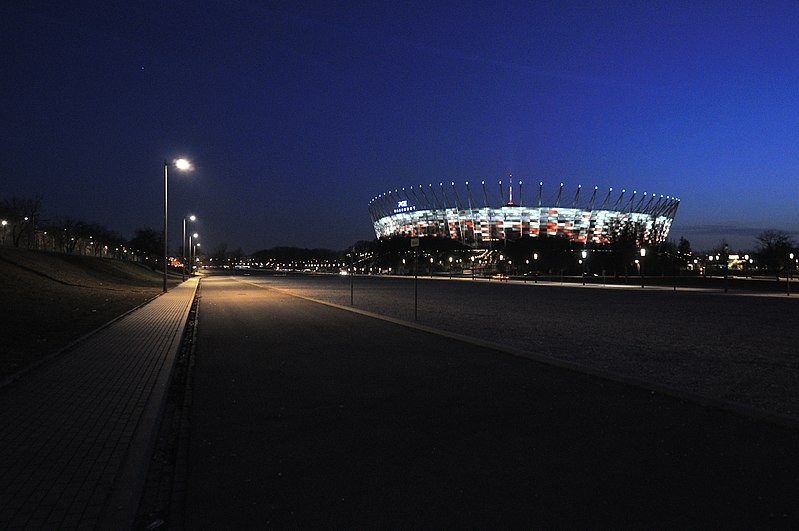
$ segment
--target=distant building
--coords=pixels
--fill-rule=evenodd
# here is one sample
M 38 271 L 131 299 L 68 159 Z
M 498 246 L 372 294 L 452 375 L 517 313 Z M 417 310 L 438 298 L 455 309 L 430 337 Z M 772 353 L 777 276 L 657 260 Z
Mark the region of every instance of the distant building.
M 512 180 L 500 181 L 497 197 L 499 201 L 492 205 L 489 199 L 489 191 L 484 181 L 473 189 L 468 182 L 461 186 L 442 184 L 395 189 L 376 196 L 368 204 L 377 238 L 402 237 L 432 237 L 449 238 L 473 247 L 488 247 L 492 242 L 518 239 L 523 237 L 562 236 L 581 243 L 609 244 L 622 235 L 627 235 L 642 243 L 653 244 L 663 242 L 666 238 L 680 202 L 677 198 L 653 194 L 621 191 L 614 193 L 612 187 L 606 194 L 595 187 L 590 194 L 582 194 L 579 185 L 573 195 L 564 196 L 564 187 L 561 183 L 554 198 L 543 198 L 543 182 L 539 182 L 531 200 L 523 197 L 521 180 L 515 187 Z

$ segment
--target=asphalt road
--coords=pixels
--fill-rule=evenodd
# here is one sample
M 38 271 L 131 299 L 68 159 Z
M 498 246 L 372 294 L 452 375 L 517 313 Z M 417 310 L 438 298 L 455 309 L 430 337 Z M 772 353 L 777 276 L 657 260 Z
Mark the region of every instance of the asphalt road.
M 629 386 L 541 364 L 300 299 L 238 278 L 209 276 L 202 284 L 191 417 L 186 527 L 192 529 L 231 528 L 526 528 L 547 526 L 594 527 L 796 527 L 799 522 L 795 495 L 799 490 L 799 431 L 758 422 Z
M 783 415 L 799 426 L 799 329 L 796 325 L 799 297 L 726 294 L 721 291 L 696 291 L 595 285 L 536 283 L 434 279 L 419 278 L 418 295 L 418 323 L 442 330 L 499 343 L 509 348 L 667 387 L 738 405 Z M 414 321 L 414 279 L 386 276 L 358 276 L 354 281 L 353 300 L 355 308 L 404 320 Z M 305 296 L 350 306 L 351 277 L 324 275 L 259 275 L 254 270 L 249 279 Z

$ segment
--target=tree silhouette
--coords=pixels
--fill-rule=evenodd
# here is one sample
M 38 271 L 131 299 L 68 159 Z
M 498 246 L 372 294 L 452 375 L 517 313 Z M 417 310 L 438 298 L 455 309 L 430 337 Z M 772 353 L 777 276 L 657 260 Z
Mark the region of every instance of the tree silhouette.
M 768 270 L 774 273 L 777 278 L 779 278 L 779 273 L 784 269 L 789 258 L 789 254 L 795 246 L 791 238 L 787 233 L 773 229 L 769 229 L 759 234 L 756 238 L 758 242 L 758 249 L 756 255 L 761 264 L 765 265 Z

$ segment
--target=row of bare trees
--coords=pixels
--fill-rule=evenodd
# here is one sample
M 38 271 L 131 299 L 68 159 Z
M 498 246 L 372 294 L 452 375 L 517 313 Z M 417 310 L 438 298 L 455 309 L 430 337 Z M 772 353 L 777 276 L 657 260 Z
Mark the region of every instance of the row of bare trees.
M 70 217 L 46 218 L 40 198 L 13 198 L 0 201 L 0 245 L 74 254 L 98 256 L 135 260 L 151 260 L 155 262 L 161 258 L 163 251 L 162 232 L 147 228 L 137 229 L 133 238 L 129 241 L 116 232 L 110 230 L 102 225 Z

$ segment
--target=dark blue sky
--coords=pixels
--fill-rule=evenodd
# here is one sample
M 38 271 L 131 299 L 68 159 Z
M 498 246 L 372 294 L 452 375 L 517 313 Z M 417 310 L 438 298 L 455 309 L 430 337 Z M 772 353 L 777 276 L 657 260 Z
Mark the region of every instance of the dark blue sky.
M 189 157 L 197 167 L 191 174 L 170 173 L 171 235 L 179 234 L 182 214 L 197 213 L 202 240 L 208 248 L 223 243 L 249 252 L 277 245 L 339 248 L 374 235 L 366 206 L 372 197 L 389 189 L 438 181 L 499 180 L 510 171 L 528 186 L 541 180 L 553 191 L 558 185 L 626 189 L 680 197 L 682 202 L 670 237 L 686 236 L 698 250 L 726 239 L 735 247 L 751 247 L 756 233 L 772 227 L 797 234 L 799 227 L 799 5 L 795 2 L 326 2 L 217 1 L 73 2 L 4 2 L 0 10 L 0 99 L 0 198 L 41 196 L 48 216 L 68 215 L 104 224 L 128 237 L 140 226 L 161 227 L 163 158 Z

